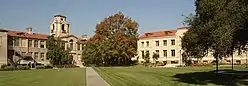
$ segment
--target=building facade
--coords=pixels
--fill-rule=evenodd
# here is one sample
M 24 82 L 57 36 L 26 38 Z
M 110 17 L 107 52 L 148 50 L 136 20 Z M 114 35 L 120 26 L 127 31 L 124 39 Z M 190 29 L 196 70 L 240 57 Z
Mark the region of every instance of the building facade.
M 138 47 L 137 50 L 139 59 L 139 62 L 144 62 L 144 61 L 143 57 L 147 51 L 150 55 L 150 62 L 154 62 L 152 58 L 153 53 L 155 53 L 159 54 L 159 57 L 157 61 L 162 62 L 169 64 L 183 64 L 182 58 L 182 54 L 183 50 L 181 48 L 181 38 L 182 38 L 184 33 L 190 28 L 188 27 L 183 27 L 179 28 L 175 29 L 177 30 L 172 30 L 153 32 L 145 33 L 140 36 L 138 41 L 137 43 Z M 236 52 L 234 55 L 234 63 L 239 64 L 243 64 L 247 62 L 247 56 L 245 53 L 241 55 L 238 55 Z M 214 56 L 213 58 L 211 51 L 208 55 L 199 60 L 195 59 L 193 59 L 193 62 L 196 63 L 202 62 L 206 63 L 210 63 L 216 60 L 215 59 Z M 227 57 L 223 59 L 222 58 L 222 62 L 229 63 L 231 63 L 231 57 Z
M 36 61 L 37 63 L 44 64 L 49 64 L 49 59 L 47 59 L 47 53 L 48 51 L 46 47 L 46 42 L 50 34 L 51 35 L 52 35 L 57 39 L 64 41 L 62 45 L 63 46 L 65 50 L 69 49 L 71 50 L 70 54 L 73 56 L 74 64 L 79 65 L 77 66 L 82 66 L 81 57 L 82 53 L 82 49 L 87 39 L 86 35 L 79 36 L 75 36 L 70 33 L 70 26 L 69 22 L 66 21 L 66 17 L 62 15 L 55 15 L 53 19 L 50 23 L 50 31 L 49 35 L 47 34 L 32 33 L 33 28 L 32 27 L 28 27 L 26 32 L 18 31 L 4 30 L 0 30 L 0 65 L 5 64 L 10 64 L 9 60 L 10 61 L 12 61 L 7 59 L 13 59 L 13 61 L 15 61 L 19 62 L 19 64 L 25 64 L 34 63 L 34 61 L 28 60 L 19 60 L 22 58 L 26 57 L 30 57 Z

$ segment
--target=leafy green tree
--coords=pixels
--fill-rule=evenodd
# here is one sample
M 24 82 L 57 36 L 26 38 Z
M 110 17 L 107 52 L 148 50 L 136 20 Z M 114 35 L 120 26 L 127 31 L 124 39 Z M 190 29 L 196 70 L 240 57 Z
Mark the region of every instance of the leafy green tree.
M 226 57 L 233 56 L 233 52 L 237 50 L 240 51 L 244 50 L 244 46 L 247 44 L 247 40 L 248 38 L 243 34 L 247 34 L 248 30 L 248 19 L 248 6 L 247 8 L 248 1 L 246 0 L 196 0 L 195 3 L 196 9 L 196 13 L 193 17 L 192 21 L 189 21 L 188 23 L 191 29 L 188 31 L 182 39 L 182 47 L 184 51 L 183 55 L 187 58 L 185 59 L 196 58 L 201 58 L 206 55 L 208 54 L 206 53 L 212 52 L 214 57 L 216 60 L 216 69 L 218 72 L 218 64 L 219 60 Z
M 155 63 L 158 59 L 159 57 L 159 54 L 158 53 L 154 53 L 153 51 L 153 56 L 152 57 Z
M 70 54 L 70 49 L 66 50 L 62 48 L 62 43 L 64 42 L 59 39 L 55 39 L 53 36 L 49 36 L 47 42 L 48 55 L 47 57 L 50 61 L 51 64 L 55 66 L 58 65 L 59 65 L 73 64 L 73 59 L 71 55 Z
M 134 21 L 120 12 L 118 13 L 113 15 L 106 18 L 98 24 L 97 23 L 96 28 L 95 35 L 91 38 L 89 39 L 83 51 L 82 57 L 85 64 L 92 64 L 100 66 L 106 66 L 125 65 L 130 65 L 131 63 L 131 58 L 135 56 L 136 55 L 137 47 L 138 33 L 137 35 L 138 26 L 137 22 Z
M 150 53 L 148 52 L 146 52 L 143 58 L 145 61 L 145 63 L 150 63 Z

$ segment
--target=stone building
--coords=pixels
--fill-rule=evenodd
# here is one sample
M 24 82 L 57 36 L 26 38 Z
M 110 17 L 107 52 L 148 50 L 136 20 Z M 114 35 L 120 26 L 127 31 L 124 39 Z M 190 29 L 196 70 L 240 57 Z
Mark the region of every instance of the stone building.
M 181 48 L 181 38 L 183 37 L 183 33 L 188 32 L 186 31 L 190 28 L 186 27 L 182 27 L 174 30 L 170 30 L 153 32 L 145 33 L 140 36 L 138 41 L 137 43 L 138 47 L 137 49 L 139 60 L 139 62 L 141 62 L 145 60 L 142 58 L 145 54 L 146 52 L 150 53 L 150 61 L 153 62 L 152 56 L 153 52 L 156 53 L 158 53 L 160 57 L 159 58 L 157 61 L 161 62 L 165 62 L 168 64 L 176 64 L 178 65 L 183 64 L 182 59 L 182 54 L 183 50 Z M 241 54 L 243 55 L 238 55 L 237 51 L 235 54 L 234 52 L 234 63 L 237 64 L 245 64 L 247 61 L 247 54 L 245 53 Z M 211 52 L 209 52 L 206 56 L 199 60 L 195 59 L 193 59 L 193 62 L 196 63 L 201 62 L 206 63 L 210 63 L 215 61 L 215 58 L 213 57 Z M 222 59 L 221 63 L 222 62 L 231 64 L 231 57 L 227 57 L 223 59 Z
M 18 31 L 4 30 L 0 30 L 0 65 L 5 64 L 9 64 L 8 60 L 6 59 L 11 58 L 15 59 L 13 60 L 19 62 L 19 64 L 26 64 L 33 63 L 33 61 L 29 60 L 23 60 L 17 61 L 21 58 L 26 57 L 33 57 L 31 58 L 38 62 L 36 63 L 45 64 L 49 64 L 49 60 L 47 58 L 47 53 L 46 42 L 50 34 L 51 35 L 53 35 L 56 39 L 60 39 L 64 41 L 63 45 L 61 46 L 64 46 L 64 49 L 71 49 L 70 53 L 73 57 L 75 64 L 80 66 L 82 65 L 81 58 L 82 53 L 82 49 L 86 40 L 87 40 L 87 36 L 86 35 L 78 36 L 73 35 L 70 31 L 70 25 L 68 21 L 67 23 L 66 17 L 62 15 L 55 15 L 53 19 L 50 23 L 50 32 L 48 36 L 48 34 L 41 34 L 32 32 L 33 28 L 32 27 L 28 27 L 26 32 Z

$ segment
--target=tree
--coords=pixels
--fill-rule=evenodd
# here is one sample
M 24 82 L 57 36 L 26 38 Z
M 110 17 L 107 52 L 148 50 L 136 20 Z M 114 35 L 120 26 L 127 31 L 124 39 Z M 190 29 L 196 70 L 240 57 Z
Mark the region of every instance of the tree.
M 154 53 L 153 51 L 153 56 L 152 57 L 154 61 L 155 63 L 156 61 L 159 57 L 159 54 L 158 53 Z
M 123 14 L 120 12 L 118 13 L 113 15 L 106 18 L 98 24 L 97 23 L 96 28 L 95 35 L 87 41 L 86 45 L 83 51 L 82 57 L 85 64 L 92 64 L 100 66 L 106 66 L 125 65 L 130 65 L 131 63 L 131 58 L 135 56 L 136 55 L 137 47 L 138 33 L 137 35 L 138 28 L 138 24 L 129 17 L 127 17 Z
M 145 63 L 150 63 L 150 56 L 149 52 L 146 52 L 143 58 L 145 61 Z
M 152 57 L 156 67 L 157 63 L 158 62 L 156 62 L 159 57 L 159 54 L 158 53 L 154 53 L 153 51 L 153 56 Z
M 182 47 L 184 51 L 183 55 L 187 58 L 185 59 L 196 58 L 201 58 L 208 54 L 211 51 L 213 55 L 216 60 L 216 69 L 218 73 L 218 64 L 219 60 L 226 57 L 233 56 L 233 52 L 238 50 L 240 55 L 242 50 L 244 50 L 246 43 L 247 45 L 247 40 L 248 38 L 243 34 L 247 34 L 248 30 L 248 19 L 248 5 L 247 7 L 248 1 L 246 0 L 196 0 L 195 3 L 196 9 L 196 13 L 193 17 L 192 21 L 188 21 L 188 25 L 189 25 L 191 29 L 187 32 L 186 31 L 185 35 L 182 39 Z
M 71 55 L 70 54 L 70 49 L 64 50 L 66 49 L 61 48 L 63 47 L 62 44 L 63 43 L 59 38 L 55 40 L 55 38 L 53 36 L 49 36 L 47 41 L 47 45 L 48 53 L 47 51 L 48 55 L 47 58 L 48 58 L 51 64 L 55 66 L 56 65 L 60 65 L 73 64 L 73 59 Z

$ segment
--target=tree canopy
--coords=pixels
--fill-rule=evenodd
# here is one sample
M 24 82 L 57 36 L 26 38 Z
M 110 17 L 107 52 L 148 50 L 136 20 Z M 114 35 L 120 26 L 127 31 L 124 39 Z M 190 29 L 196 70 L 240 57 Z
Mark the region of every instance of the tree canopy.
M 49 36 L 47 41 L 47 45 L 48 53 L 47 51 L 48 55 L 47 53 L 48 56 L 47 57 L 52 65 L 64 65 L 71 64 L 73 63 L 73 59 L 69 52 L 70 52 L 70 49 L 65 50 L 62 45 L 63 45 L 63 41 L 59 40 L 61 39 L 58 39 L 54 40 L 56 39 L 52 36 Z
M 195 1 L 196 11 L 195 9 L 196 14 L 186 21 L 190 27 L 190 29 L 185 35 L 182 40 L 182 47 L 184 51 L 184 55 L 187 57 L 201 58 L 206 55 L 209 51 L 213 53 L 213 55 L 217 60 L 232 55 L 235 50 L 241 51 L 245 49 L 245 46 L 247 42 L 247 37 L 244 36 L 244 34 L 247 34 L 248 26 L 248 1 L 246 0 L 197 0 Z
M 86 45 L 83 49 L 82 60 L 83 60 L 85 64 L 92 64 L 100 66 L 105 66 L 124 65 L 130 65 L 131 61 L 131 58 L 135 56 L 136 55 L 137 47 L 138 33 L 137 35 L 138 27 L 138 23 L 133 20 L 129 17 L 126 16 L 122 13 L 120 12 L 106 18 L 98 24 L 97 23 L 96 28 L 95 35 L 87 41 Z

